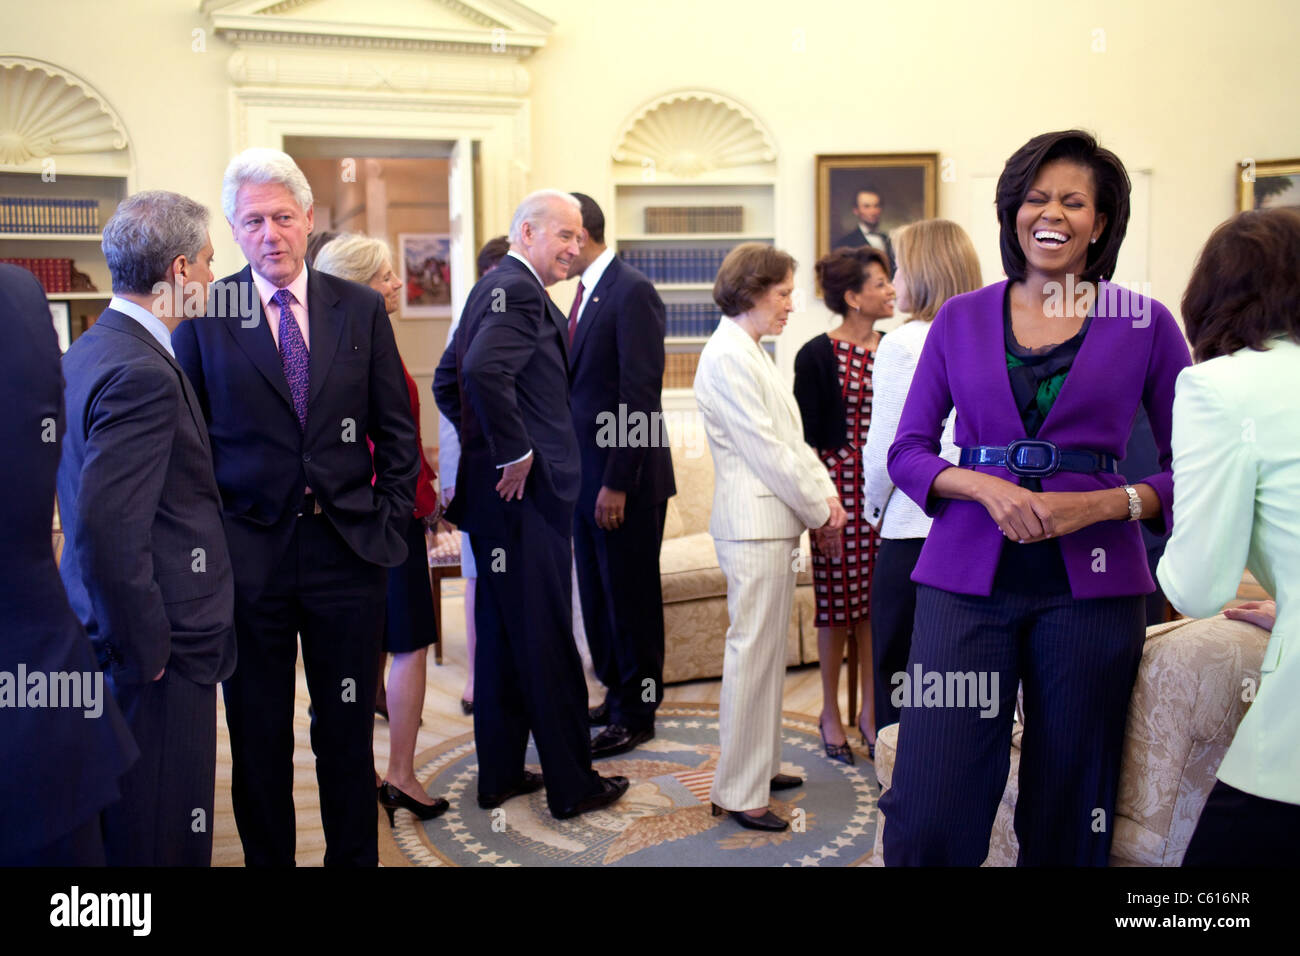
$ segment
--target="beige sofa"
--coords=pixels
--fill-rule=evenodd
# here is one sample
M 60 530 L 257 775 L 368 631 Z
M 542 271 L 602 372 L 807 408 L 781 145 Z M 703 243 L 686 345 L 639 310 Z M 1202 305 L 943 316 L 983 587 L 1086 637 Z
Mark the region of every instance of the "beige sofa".
M 669 500 L 660 560 L 665 629 L 665 683 L 721 677 L 728 620 L 725 577 L 721 572 L 708 528 L 714 490 L 712 456 L 702 443 L 693 450 L 679 441 L 672 448 L 677 494 Z M 814 595 L 809 561 L 797 577 L 796 595 L 787 632 L 787 666 L 817 661 Z M 800 546 L 807 555 L 808 542 L 806 532 Z
M 1220 615 L 1210 619 L 1185 619 L 1150 627 L 1129 710 L 1110 863 L 1116 866 L 1179 866 L 1201 811 L 1215 781 L 1214 776 L 1260 681 L 1260 667 L 1269 634 L 1253 625 L 1231 621 Z M 1020 724 L 1013 733 L 1009 776 L 995 822 L 985 866 L 1014 866 L 1019 846 L 1012 825 L 1018 789 Z M 898 741 L 896 723 L 879 731 L 875 767 L 883 791 L 890 786 Z M 876 841 L 869 865 L 882 865 L 883 814 L 878 811 Z

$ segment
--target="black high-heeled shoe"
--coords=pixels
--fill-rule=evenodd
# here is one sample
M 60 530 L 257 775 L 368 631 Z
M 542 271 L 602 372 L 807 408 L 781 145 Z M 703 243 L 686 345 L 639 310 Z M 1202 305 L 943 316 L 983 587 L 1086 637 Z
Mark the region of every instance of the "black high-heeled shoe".
M 782 819 L 769 810 L 759 817 L 754 817 L 741 811 L 729 811 L 711 803 L 713 817 L 728 814 L 745 828 L 763 831 L 776 832 L 787 830 L 789 826 L 788 821 Z
M 850 765 L 854 765 L 855 761 L 852 749 L 847 741 L 840 745 L 832 745 L 827 741 L 822 722 L 819 718 L 819 732 L 828 758 Z
M 378 789 L 378 800 L 387 812 L 391 827 L 394 823 L 395 809 L 400 808 L 408 810 L 421 820 L 434 819 L 449 810 L 449 802 L 443 798 L 434 798 L 433 804 L 425 804 L 411 797 L 388 782 L 384 782 Z
M 867 751 L 869 760 L 874 761 L 875 744 L 868 742 L 866 734 L 860 723 L 856 726 L 860 733 L 861 739 L 861 744 Z
M 471 716 L 474 712 L 474 704 L 472 700 L 461 698 L 460 703 L 462 713 L 466 716 Z

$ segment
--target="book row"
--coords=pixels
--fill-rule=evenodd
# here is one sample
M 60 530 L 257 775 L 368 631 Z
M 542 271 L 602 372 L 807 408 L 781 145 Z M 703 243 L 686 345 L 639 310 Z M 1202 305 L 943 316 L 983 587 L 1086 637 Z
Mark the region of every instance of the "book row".
M 645 233 L 706 233 L 741 232 L 743 227 L 743 206 L 663 206 L 645 208 Z
M 679 337 L 705 337 L 711 335 L 716 328 L 719 317 L 718 309 L 711 303 L 691 302 L 689 303 L 666 303 L 666 336 L 670 338 Z
M 69 199 L 22 197 L 0 197 L 0 232 L 10 232 L 40 234 L 60 233 L 93 235 L 99 233 L 98 212 L 98 201 L 94 199 Z
M 669 284 L 680 283 L 701 283 L 714 281 L 718 269 L 730 250 L 717 248 L 653 248 L 649 249 L 626 249 L 618 252 L 624 262 L 642 272 L 653 282 Z
M 66 258 L 0 258 L 0 262 L 21 267 L 33 273 L 44 288 L 47 293 L 73 292 L 72 280 L 73 260 Z

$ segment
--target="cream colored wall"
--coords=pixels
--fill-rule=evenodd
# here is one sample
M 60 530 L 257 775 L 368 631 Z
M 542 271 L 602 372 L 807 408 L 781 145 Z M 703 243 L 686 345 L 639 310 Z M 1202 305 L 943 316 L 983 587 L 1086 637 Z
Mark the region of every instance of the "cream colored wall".
M 939 213 L 971 227 L 973 181 L 999 172 L 1006 157 L 1033 133 L 1075 124 L 1091 128 L 1133 169 L 1152 169 L 1150 256 L 1151 291 L 1175 311 L 1197 251 L 1213 226 L 1234 210 L 1234 170 L 1240 158 L 1277 159 L 1300 155 L 1300 128 L 1294 121 L 1294 91 L 1300 88 L 1300 59 L 1294 55 L 1300 8 L 1293 0 L 1247 0 L 1228 6 L 1208 0 L 1100 0 L 1091 4 L 919 2 L 909 4 L 733 2 L 689 0 L 532 0 L 529 5 L 558 23 L 547 47 L 524 63 L 532 75 L 533 164 L 529 185 L 582 189 L 608 204 L 612 197 L 610 151 L 615 130 L 635 107 L 669 89 L 706 86 L 745 102 L 772 130 L 779 148 L 778 227 L 781 242 L 802 264 L 799 280 L 810 299 L 814 243 L 813 156 L 820 152 L 937 151 L 952 162 L 953 181 L 940 183 Z M 121 115 L 130 134 L 136 162 L 135 188 L 168 188 L 191 195 L 214 209 L 214 239 L 221 273 L 244 264 L 219 215 L 220 178 L 230 152 L 230 47 L 207 32 L 205 52 L 194 52 L 192 29 L 208 27 L 196 0 L 59 0 L 6 19 L 2 52 L 44 59 L 77 73 L 98 89 Z M 827 326 L 828 315 L 816 307 L 792 321 L 779 352 L 787 370 L 799 343 Z M 373 0 L 329 0 L 353 3 L 362 21 Z M 484 222 L 485 235 L 499 234 L 507 224 Z M 1105 52 L 1093 52 L 1097 29 L 1104 31 Z M 433 435 L 434 418 L 428 401 L 423 427 Z M 415 355 L 410 362 L 432 366 L 438 356 Z
M 814 2 L 662 0 L 648 4 L 608 0 L 533 0 L 532 5 L 559 24 L 546 48 L 531 58 L 535 155 L 530 184 L 585 190 L 604 203 L 612 200 L 610 150 L 617 127 L 642 103 L 673 88 L 710 87 L 742 101 L 770 127 L 779 149 L 779 241 L 801 262 L 798 283 L 812 299 L 814 154 L 937 151 L 952 162 L 953 181 L 940 183 L 939 214 L 972 228 L 972 178 L 997 174 L 1008 156 L 1034 133 L 1073 126 L 1088 127 L 1132 169 L 1152 169 L 1149 276 L 1153 295 L 1175 311 L 1200 246 L 1214 226 L 1235 211 L 1235 167 L 1242 157 L 1277 159 L 1300 156 L 1300 126 L 1295 123 L 1295 92 L 1300 86 L 1295 40 L 1300 30 L 1300 6 L 1292 0 L 1253 0 L 1227 5 L 1211 0 L 1102 0 L 1086 4 L 1016 0 L 895 3 Z M 789 371 L 797 345 L 828 326 L 831 316 L 819 306 L 793 319 L 781 343 L 780 364 Z M 1105 52 L 1093 52 L 1094 39 L 1104 39 Z

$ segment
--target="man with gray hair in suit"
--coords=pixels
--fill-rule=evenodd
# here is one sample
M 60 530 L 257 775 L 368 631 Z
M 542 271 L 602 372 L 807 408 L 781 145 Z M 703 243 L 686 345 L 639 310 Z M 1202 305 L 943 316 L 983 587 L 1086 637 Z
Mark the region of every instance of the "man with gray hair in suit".
M 122 799 L 102 812 L 107 865 L 210 865 L 216 750 L 216 685 L 234 670 L 233 581 L 208 437 L 199 401 L 173 353 L 171 336 L 186 316 L 204 312 L 213 256 L 205 207 L 170 191 L 138 193 L 121 203 L 104 230 L 102 244 L 112 279 L 113 299 L 94 325 L 74 342 L 63 359 L 68 425 L 57 482 L 66 542 L 60 570 L 71 605 L 85 627 L 142 756 L 121 781 Z

